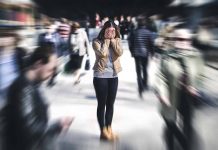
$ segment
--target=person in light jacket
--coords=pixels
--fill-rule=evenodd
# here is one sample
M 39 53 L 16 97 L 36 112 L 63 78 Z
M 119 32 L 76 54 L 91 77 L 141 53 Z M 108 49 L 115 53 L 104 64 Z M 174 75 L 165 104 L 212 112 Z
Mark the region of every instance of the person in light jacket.
M 89 42 L 87 34 L 84 30 L 80 28 L 80 24 L 77 22 L 73 22 L 72 25 L 71 32 L 69 40 L 70 44 L 70 61 L 69 61 L 66 66 L 68 68 L 66 69 L 67 71 L 75 73 L 74 84 L 78 84 L 80 81 L 81 74 L 82 68 L 82 63 L 85 55 L 89 56 Z
M 96 59 L 95 64 L 93 68 L 94 72 L 94 77 L 93 82 L 95 90 L 98 103 L 97 110 L 97 117 L 101 132 L 100 138 L 111 141 L 111 140 L 115 140 L 119 137 L 113 132 L 111 127 L 114 109 L 114 104 L 116 97 L 118 85 L 118 73 L 122 70 L 120 62 L 120 57 L 124 51 L 121 46 L 121 42 L 119 30 L 116 24 L 112 21 L 107 21 L 104 25 L 97 38 L 93 42 L 93 48 L 95 52 Z
M 204 63 L 202 57 L 201 53 L 196 49 L 192 47 L 191 42 L 192 37 L 191 32 L 187 29 L 176 29 L 173 33 L 173 37 L 170 38 L 174 43 L 174 47 L 165 51 L 162 55 L 160 70 L 160 74 L 158 74 L 158 85 L 156 93 L 161 103 L 160 111 L 163 118 L 166 124 L 167 128 L 166 133 L 166 137 L 167 145 L 169 150 L 173 150 L 173 143 L 174 136 L 177 138 L 184 150 L 190 149 L 190 145 L 192 129 L 191 124 L 192 118 L 192 114 L 193 102 L 200 96 L 200 92 L 202 88 L 203 70 Z M 179 126 L 181 119 L 182 121 L 183 127 Z

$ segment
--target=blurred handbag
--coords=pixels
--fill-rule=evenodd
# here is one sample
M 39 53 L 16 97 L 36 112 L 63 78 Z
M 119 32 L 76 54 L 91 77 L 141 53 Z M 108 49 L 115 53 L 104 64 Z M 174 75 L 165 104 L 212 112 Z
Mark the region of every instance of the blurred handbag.
M 85 66 L 85 70 L 90 70 L 90 60 L 88 55 L 86 58 Z

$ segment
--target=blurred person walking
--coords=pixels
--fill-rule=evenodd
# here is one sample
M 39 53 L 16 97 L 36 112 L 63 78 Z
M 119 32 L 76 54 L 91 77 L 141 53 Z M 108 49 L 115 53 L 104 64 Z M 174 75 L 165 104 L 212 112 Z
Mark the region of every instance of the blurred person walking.
M 119 26 L 120 28 L 121 38 L 124 39 L 124 35 L 126 34 L 126 22 L 124 18 L 124 15 L 121 15 L 120 18 L 120 22 Z
M 63 50 L 62 45 L 67 42 L 63 41 L 67 39 L 61 38 L 61 37 L 57 30 L 57 29 L 56 25 L 51 22 L 50 22 L 46 24 L 45 23 L 45 27 L 46 31 L 43 33 L 39 35 L 38 40 L 38 45 L 41 46 L 49 44 L 53 44 L 58 57 L 59 59 L 63 54 Z M 53 75 L 51 79 L 48 81 L 47 86 L 51 87 L 55 85 L 56 84 L 55 79 L 59 72 L 57 66 L 56 70 Z
M 103 26 L 105 22 L 109 21 L 109 17 L 105 16 L 102 20 L 102 24 Z
M 22 73 L 24 69 L 26 64 L 25 65 L 26 54 L 26 50 L 18 46 L 19 42 L 20 42 L 21 38 L 17 33 L 18 29 L 19 31 L 19 26 L 16 30 L 16 27 L 12 28 L 8 27 L 9 28 L 0 29 L 1 34 L 0 35 L 0 101 L 4 103 L 5 98 L 6 100 L 7 90 L 8 88 L 11 84 L 16 78 L 18 76 Z
M 71 30 L 71 28 L 70 24 L 68 20 L 64 18 L 61 18 L 61 21 L 57 29 L 57 33 L 59 34 L 60 38 L 60 44 L 59 49 L 60 47 L 61 55 L 62 57 L 66 57 L 68 54 L 70 46 L 68 41 L 69 41 L 70 34 Z M 63 63 L 62 61 L 61 63 Z
M 58 29 L 57 29 L 59 34 L 62 39 L 65 39 L 63 40 L 67 42 L 69 38 L 70 34 L 71 28 L 67 19 L 63 18 L 61 18 L 61 21 L 58 27 Z
M 132 17 L 131 16 L 127 16 L 126 21 L 126 36 L 127 36 L 133 31 L 135 27 L 133 22 L 132 21 Z M 126 38 L 125 37 L 125 39 L 126 39 Z
M 93 83 L 98 103 L 97 110 L 97 117 L 99 125 L 101 131 L 100 138 L 111 141 L 115 140 L 119 137 L 113 132 L 111 127 L 114 109 L 114 102 L 115 102 L 118 85 L 118 74 L 121 70 L 120 57 L 122 55 L 123 51 L 121 46 L 121 42 L 119 30 L 116 24 L 112 21 L 107 21 L 104 25 L 97 38 L 93 42 L 93 48 L 95 52 L 96 59 L 95 64 L 93 68 L 94 72 L 94 76 Z
M 148 89 L 148 83 L 147 85 L 148 80 L 147 69 L 148 64 L 149 56 L 153 57 L 154 53 L 154 50 L 152 38 L 152 34 L 146 27 L 146 23 L 145 18 L 144 16 L 140 16 L 136 19 L 138 19 L 138 25 L 137 29 L 133 30 L 130 34 L 128 39 L 129 47 L 132 57 L 134 57 L 135 61 L 136 71 L 137 75 L 138 89 L 139 95 L 142 99 L 142 94 L 144 90 Z
M 131 16 L 127 16 L 125 20 L 123 15 L 121 15 L 120 20 L 120 25 L 119 23 L 121 35 L 123 40 L 126 40 L 130 32 L 133 31 L 133 30 L 135 27 L 132 21 L 132 20 Z
M 116 15 L 114 18 L 114 22 L 118 27 L 119 25 L 119 21 Z
M 85 25 L 85 30 L 87 34 L 88 40 L 90 40 L 90 28 L 91 24 L 90 23 L 90 19 L 89 15 L 86 16 Z
M 52 43 L 54 46 L 54 48 L 59 58 L 62 54 L 62 52 L 60 46 L 61 46 L 61 42 L 62 42 L 60 34 L 57 32 L 57 28 L 55 24 L 52 23 L 54 22 L 49 22 L 44 25 L 45 31 L 45 32 L 39 35 L 38 40 L 38 45 L 41 46 L 49 44 L 47 43 Z
M 95 15 L 95 28 L 100 28 L 102 25 L 100 16 L 97 12 Z
M 174 47 L 172 47 L 166 51 L 164 51 L 161 62 L 161 68 L 159 76 L 159 80 L 157 89 L 157 95 L 160 100 L 161 104 L 161 113 L 166 123 L 167 128 L 166 129 L 165 135 L 167 147 L 170 150 L 174 150 L 174 137 L 176 137 L 180 143 L 184 150 L 188 150 L 191 149 L 192 129 L 192 115 L 193 103 L 199 96 L 200 91 L 202 87 L 202 79 L 203 67 L 204 65 L 201 53 L 197 49 L 193 48 L 191 43 L 192 37 L 190 30 L 186 29 L 176 29 L 171 37 L 170 41 L 174 43 Z
M 7 103 L 3 110 L 3 121 L 5 130 L 3 136 L 5 140 L 4 146 L 4 150 L 35 150 L 39 149 L 41 150 L 54 149 L 53 145 L 53 138 L 57 135 L 62 131 L 66 131 L 70 126 L 72 121 L 72 117 L 65 117 L 58 120 L 54 124 L 50 125 L 48 123 L 48 103 L 42 93 L 40 86 L 42 82 L 50 78 L 54 71 L 57 66 L 57 56 L 54 49 L 51 45 L 45 45 L 37 48 L 31 55 L 29 59 L 28 66 L 24 73 L 19 76 L 12 84 L 9 89 Z
M 89 59 L 89 41 L 86 33 L 82 28 L 81 30 L 80 25 L 78 22 L 74 22 L 72 25 L 72 27 L 71 34 L 69 39 L 70 45 L 70 59 L 68 63 L 66 64 L 65 68 L 66 72 L 73 72 L 75 75 L 74 84 L 78 84 L 80 81 L 81 73 L 83 68 L 81 68 L 82 66 L 83 61 L 86 61 L 84 60 L 83 60 L 85 55 L 87 55 L 87 59 Z

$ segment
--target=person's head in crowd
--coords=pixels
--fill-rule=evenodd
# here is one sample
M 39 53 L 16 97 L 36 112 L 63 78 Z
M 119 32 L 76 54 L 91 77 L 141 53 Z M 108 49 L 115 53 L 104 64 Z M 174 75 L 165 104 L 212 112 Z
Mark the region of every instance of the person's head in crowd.
M 113 22 L 115 21 L 110 20 L 106 22 L 105 22 L 103 27 L 100 32 L 97 38 L 100 40 L 109 39 L 116 38 L 120 38 L 120 34 L 118 26 Z
M 172 49 L 174 46 L 174 38 L 173 33 L 175 29 L 174 25 L 172 24 L 168 24 L 161 30 L 160 31 L 160 37 L 162 34 L 163 40 L 164 38 L 163 44 L 165 48 L 165 50 L 170 49 Z
M 142 15 L 140 15 L 137 17 L 138 27 L 145 26 L 146 26 L 146 17 Z
M 57 29 L 56 30 L 56 25 L 51 22 L 48 22 L 44 24 L 44 27 L 47 33 L 54 33 Z
M 60 21 L 62 23 L 67 23 L 68 25 L 68 20 L 65 18 L 61 18 Z
M 120 18 L 120 22 L 124 21 L 124 15 L 121 15 Z
M 132 17 L 131 16 L 127 16 L 127 21 L 130 22 L 131 22 Z
M 193 35 L 190 29 L 184 28 L 180 28 L 175 30 L 173 35 L 174 41 L 174 47 L 180 49 L 192 49 L 192 41 Z
M 57 67 L 57 57 L 55 52 L 54 47 L 52 44 L 48 43 L 48 44 L 43 45 L 35 49 L 33 53 L 30 55 L 28 63 L 28 70 L 26 70 L 31 72 L 30 75 L 31 80 L 38 81 L 36 82 L 41 82 L 48 79 L 52 76 L 54 72 L 56 67 Z
M 73 32 L 74 32 L 80 28 L 81 27 L 79 23 L 77 22 L 73 22 L 71 26 L 72 33 Z

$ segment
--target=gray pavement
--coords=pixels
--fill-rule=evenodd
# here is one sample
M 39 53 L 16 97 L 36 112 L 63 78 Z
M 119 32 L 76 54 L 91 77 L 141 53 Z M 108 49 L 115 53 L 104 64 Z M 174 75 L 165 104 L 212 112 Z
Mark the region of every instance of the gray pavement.
M 58 138 L 57 147 L 61 150 L 138 150 L 165 150 L 163 135 L 164 122 L 159 114 L 158 109 L 159 102 L 155 96 L 151 91 L 144 93 L 144 99 L 142 100 L 138 97 L 134 59 L 131 58 L 126 41 L 123 41 L 124 53 L 121 59 L 121 63 L 123 67 L 123 71 L 119 75 L 119 85 L 115 107 L 113 122 L 113 129 L 120 135 L 120 139 L 114 143 L 102 142 L 99 139 L 99 129 L 97 121 L 96 112 L 97 103 L 92 83 L 92 70 L 87 72 L 83 77 L 79 85 L 73 86 L 73 76 L 60 74 L 57 79 L 58 81 L 57 85 L 50 89 L 45 88 L 46 94 L 51 104 L 51 116 L 52 120 L 63 116 L 75 116 L 75 120 L 67 133 L 62 135 Z M 218 123 L 218 109 L 213 107 L 206 106 L 196 109 L 193 124 L 195 131 L 194 149 L 199 150 L 218 150 L 218 144 L 216 138 L 218 131 L 217 127 Z M 94 52 L 91 50 L 91 63 L 93 66 L 94 60 Z M 211 86 L 212 90 L 208 90 L 208 92 L 215 92 L 214 86 Z M 210 69 L 208 72 L 216 74 Z M 211 80 L 212 83 L 215 80 Z

